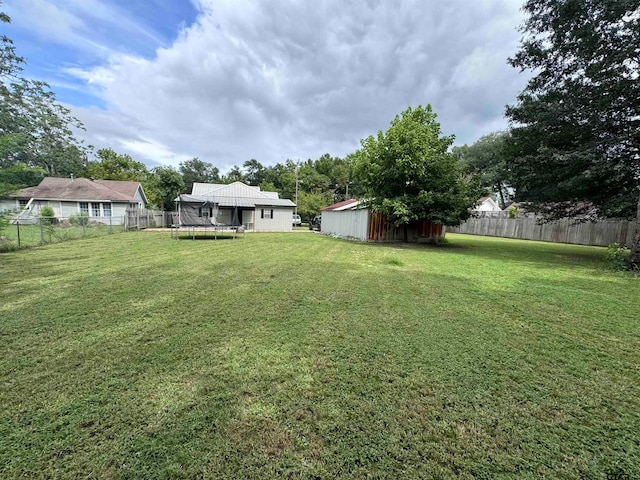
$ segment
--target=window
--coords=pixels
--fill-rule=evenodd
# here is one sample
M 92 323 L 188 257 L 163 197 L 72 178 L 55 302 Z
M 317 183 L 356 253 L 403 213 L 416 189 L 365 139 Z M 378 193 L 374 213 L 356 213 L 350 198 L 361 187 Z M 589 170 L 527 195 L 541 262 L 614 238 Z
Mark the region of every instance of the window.
M 89 214 L 89 206 L 88 202 L 79 202 L 80 213 L 88 216 Z
M 109 203 L 103 203 L 102 205 L 103 211 L 103 215 L 106 217 L 111 217 L 112 215 L 111 204 Z
M 211 217 L 211 207 L 200 207 L 199 210 L 199 217 Z
M 264 219 L 272 219 L 273 217 L 273 209 L 261 209 L 261 218 Z
M 96 217 L 100 217 L 100 204 L 98 203 L 92 203 L 92 216 Z
M 24 199 L 20 199 L 19 202 L 19 207 L 21 208 L 25 208 L 27 206 L 28 200 Z

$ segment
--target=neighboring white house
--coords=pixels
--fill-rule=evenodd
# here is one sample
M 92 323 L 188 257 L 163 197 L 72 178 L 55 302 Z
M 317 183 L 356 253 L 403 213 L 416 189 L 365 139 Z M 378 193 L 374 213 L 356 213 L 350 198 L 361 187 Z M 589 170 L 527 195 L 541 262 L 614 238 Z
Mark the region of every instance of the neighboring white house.
M 0 198 L 0 212 L 18 212 L 24 209 L 28 203 L 31 199 L 30 192 L 38 187 L 31 187 L 22 189 L 12 194 L 7 198 Z
M 56 217 L 62 219 L 81 214 L 89 217 L 93 221 L 98 221 L 104 223 L 120 223 L 128 210 L 144 208 L 147 201 L 142 185 L 138 182 L 103 180 L 92 180 L 84 178 L 67 178 L 45 177 L 38 186 L 24 189 L 11 196 L 0 207 L 6 210 L 18 210 L 20 218 L 25 218 L 31 216 L 38 216 L 42 208 L 46 206 L 52 207 Z
M 473 208 L 473 211 L 478 212 L 493 212 L 502 211 L 502 210 L 494 199 L 490 197 L 483 197 L 479 199 L 480 204 Z
M 194 183 L 191 194 L 182 194 L 177 197 L 179 224 L 185 226 L 202 226 L 221 225 L 238 226 L 243 225 L 247 231 L 291 231 L 293 214 L 295 205 L 290 199 L 280 199 L 278 193 L 261 191 L 260 187 L 247 185 L 241 182 L 235 182 L 227 185 L 223 184 Z

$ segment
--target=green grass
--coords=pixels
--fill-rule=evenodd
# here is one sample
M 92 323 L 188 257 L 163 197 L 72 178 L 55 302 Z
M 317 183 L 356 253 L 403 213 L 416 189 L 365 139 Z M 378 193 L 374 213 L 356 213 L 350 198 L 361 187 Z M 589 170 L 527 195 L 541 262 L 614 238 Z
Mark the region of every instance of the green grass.
M 19 225 L 20 241 L 20 248 L 38 246 L 42 244 L 57 243 L 76 239 L 97 237 L 114 233 L 120 233 L 124 231 L 124 226 L 120 225 L 112 225 L 94 224 L 86 225 L 84 229 L 80 226 L 64 225 L 44 225 L 41 232 L 40 225 Z M 0 252 L 11 250 L 18 248 L 18 226 L 14 224 L 10 224 L 3 230 L 1 235 L 5 237 L 0 244 Z
M 640 466 L 640 279 L 608 270 L 603 260 L 605 249 L 455 235 L 443 246 L 394 246 L 351 243 L 318 235 L 250 234 L 239 240 L 171 240 L 168 233 L 136 232 L 77 241 L 0 255 L 1 294 L 0 321 L 0 477 L 5 478 L 444 478 L 639 478 Z

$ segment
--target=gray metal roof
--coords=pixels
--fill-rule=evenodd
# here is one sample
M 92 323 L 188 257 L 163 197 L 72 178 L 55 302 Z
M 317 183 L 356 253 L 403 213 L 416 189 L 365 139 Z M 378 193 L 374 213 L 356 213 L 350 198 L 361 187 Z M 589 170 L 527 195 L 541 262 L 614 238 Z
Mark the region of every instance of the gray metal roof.
M 181 194 L 175 201 L 190 203 L 209 203 L 216 204 L 221 207 L 235 207 L 252 208 L 256 206 L 295 207 L 295 203 L 288 199 L 280 199 L 264 197 L 238 197 L 207 195 L 197 195 Z

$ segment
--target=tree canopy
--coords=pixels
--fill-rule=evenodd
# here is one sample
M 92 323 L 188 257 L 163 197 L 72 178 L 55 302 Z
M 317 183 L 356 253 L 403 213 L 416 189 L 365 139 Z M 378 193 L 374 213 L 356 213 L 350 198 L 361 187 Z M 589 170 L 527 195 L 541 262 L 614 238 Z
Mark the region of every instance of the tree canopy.
M 640 217 L 640 82 L 638 78 L 640 41 L 640 0 L 528 0 L 523 7 L 528 16 L 522 28 L 524 36 L 519 50 L 510 61 L 516 68 L 533 70 L 535 74 L 519 97 L 517 104 L 506 109 L 513 125 L 511 146 L 513 155 L 510 165 L 517 190 L 517 200 L 534 201 L 549 218 L 583 215 L 589 211 L 597 216 L 612 217 Z M 640 228 L 634 247 L 635 264 L 640 266 Z
M 110 148 L 99 149 L 96 154 L 97 160 L 89 163 L 88 171 L 87 172 L 90 177 L 108 180 L 138 181 L 143 182 L 149 173 L 145 164 L 134 160 L 129 155 L 123 154 L 118 154 Z
M 464 178 L 462 169 L 452 154 L 447 151 L 454 141 L 454 136 L 442 136 L 440 126 L 430 105 L 407 109 L 394 119 L 386 132 L 379 131 L 376 137 L 370 136 L 361 141 L 362 148 L 355 155 L 355 174 L 363 189 L 368 202 L 375 211 L 381 211 L 394 225 L 406 225 L 411 221 L 424 220 L 447 225 L 456 225 L 470 217 L 470 211 L 483 192 L 476 177 Z
M 150 203 L 164 210 L 175 210 L 175 199 L 184 188 L 184 183 L 183 178 L 178 171 L 171 167 L 165 166 L 160 166 L 153 169 L 145 184 L 145 189 Z
M 465 145 L 453 148 L 452 152 L 464 169 L 468 172 L 479 176 L 482 187 L 486 188 L 489 192 L 498 196 L 501 208 L 505 209 L 507 202 L 511 199 L 513 191 L 510 170 L 507 162 L 509 155 L 507 144 L 510 134 L 506 132 L 495 132 L 484 136 L 471 145 Z
M 179 170 L 182 176 L 184 184 L 184 192 L 190 193 L 192 190 L 193 183 L 216 183 L 220 181 L 219 169 L 210 163 L 201 160 L 197 158 L 193 158 L 191 159 L 180 163 Z
M 41 167 L 50 176 L 84 175 L 87 165 L 86 151 L 81 142 L 74 137 L 73 130 L 83 128 L 81 122 L 70 114 L 70 110 L 58 103 L 54 94 L 46 83 L 25 78 L 21 74 L 25 60 L 17 54 L 13 41 L 4 34 L 0 38 L 0 167 L 5 168 L 14 166 L 20 163 L 32 167 Z M 8 23 L 11 19 L 3 12 L 0 16 L 0 23 Z

